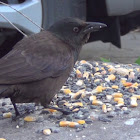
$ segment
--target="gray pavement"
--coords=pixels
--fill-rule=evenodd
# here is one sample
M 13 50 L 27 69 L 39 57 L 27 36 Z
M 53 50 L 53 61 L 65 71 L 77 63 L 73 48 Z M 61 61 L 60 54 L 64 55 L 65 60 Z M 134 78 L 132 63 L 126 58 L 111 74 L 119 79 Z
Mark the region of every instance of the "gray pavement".
M 87 125 L 87 128 L 80 132 L 75 132 L 75 129 L 66 128 L 62 128 L 60 132 L 55 134 L 53 133 L 52 135 L 48 136 L 38 133 L 36 133 L 37 131 L 42 129 L 51 127 L 56 125 L 53 121 L 45 120 L 45 122 L 39 123 L 34 122 L 30 123 L 26 123 L 24 127 L 16 128 L 17 122 L 11 121 L 11 119 L 6 119 L 0 120 L 0 137 L 6 138 L 6 140 L 140 140 L 140 106 L 131 110 L 130 114 L 124 115 L 126 114 L 120 114 L 110 120 L 112 120 L 112 122 L 107 123 L 95 120 L 92 124 Z M 101 56 L 102 57 L 109 59 L 113 62 L 129 63 L 133 63 L 140 55 L 140 33 L 138 32 L 134 32 L 122 37 L 122 49 L 118 49 L 109 43 L 105 43 L 99 42 L 90 43 L 85 46 L 84 47 L 80 56 L 81 59 L 90 60 L 99 60 Z
M 132 32 L 128 34 L 122 37 L 121 36 L 122 49 L 119 49 L 115 47 L 115 46 L 110 43 L 104 43 L 100 41 L 95 42 L 91 43 L 89 43 L 83 47 L 82 51 L 80 55 L 80 59 L 91 60 L 100 60 L 100 57 L 103 57 L 111 60 L 111 62 L 129 63 L 134 63 L 136 59 L 140 56 L 140 32 Z

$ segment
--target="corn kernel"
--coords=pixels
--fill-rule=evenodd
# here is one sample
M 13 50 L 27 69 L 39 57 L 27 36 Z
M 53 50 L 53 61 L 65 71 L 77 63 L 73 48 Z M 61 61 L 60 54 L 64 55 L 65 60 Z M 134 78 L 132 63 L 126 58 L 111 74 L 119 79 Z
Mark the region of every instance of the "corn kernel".
M 83 60 L 81 60 L 80 63 L 83 64 L 87 63 L 87 61 Z
M 133 95 L 133 97 L 135 97 L 139 100 L 140 99 L 140 95 Z
M 93 75 L 97 76 L 95 75 L 100 75 L 102 73 L 99 72 L 97 72 Z
M 134 84 L 130 82 L 126 82 L 122 84 L 124 85 L 122 86 L 128 87 L 133 85 Z
M 48 109 L 49 112 L 54 113 L 52 112 L 57 112 L 57 110 L 53 109 Z M 58 107 L 56 104 L 54 107 Z
M 96 96 L 92 95 L 94 96 L 90 96 L 89 99 L 91 101 L 96 100 Z
M 76 109 L 72 110 L 72 112 L 76 112 L 79 111 L 79 108 L 74 108 Z
M 95 70 L 96 72 L 100 70 L 99 69 L 98 67 L 95 67 Z
M 101 93 L 103 90 L 102 91 L 103 87 L 101 86 L 97 86 L 96 89 L 97 93 Z
M 114 100 L 116 102 L 124 102 L 124 99 L 123 98 L 115 97 Z
M 72 104 L 74 105 L 72 106 L 81 106 L 82 108 L 83 104 L 82 102 L 77 102 Z
M 78 92 L 76 93 L 71 97 L 74 99 L 80 98 L 82 93 Z
M 116 78 L 116 76 L 112 74 L 108 76 L 108 79 L 112 81 L 114 81 Z
M 69 89 L 65 89 L 62 91 L 66 94 L 70 94 L 71 92 L 71 90 Z
M 85 120 L 78 120 L 77 122 L 80 124 L 85 124 Z
M 136 96 L 132 96 L 131 99 L 131 100 L 135 100 L 136 102 L 137 98 Z
M 36 121 L 36 118 L 31 116 L 26 116 L 24 119 L 24 121 L 28 122 L 32 122 Z
M 93 100 L 92 103 L 94 105 L 102 105 L 103 103 L 101 101 L 97 100 Z
M 5 140 L 7 139 L 1 138 L 0 139 L 1 140 Z
M 116 85 L 112 85 L 113 90 L 114 89 L 118 89 L 118 86 Z
M 73 128 L 77 126 L 78 125 L 80 124 L 76 122 L 70 122 L 68 125 L 68 126 Z
M 119 93 L 114 93 L 113 96 L 114 98 L 118 97 L 119 98 L 123 97 L 123 94 L 118 92 Z
M 94 83 L 102 81 L 100 79 L 96 79 L 95 81 L 94 79 Z
M 136 89 L 139 85 L 137 82 L 133 84 L 132 87 L 136 87 Z
M 104 104 L 103 103 L 102 108 L 103 112 L 106 113 L 107 111 L 106 105 Z
M 43 132 L 44 135 L 50 135 L 51 134 L 51 130 L 49 129 L 44 129 Z
M 60 121 L 59 124 L 60 127 L 67 127 L 68 126 L 70 122 L 68 121 Z
M 11 118 L 12 117 L 12 113 L 10 112 L 6 113 L 3 113 L 3 117 L 6 118 Z

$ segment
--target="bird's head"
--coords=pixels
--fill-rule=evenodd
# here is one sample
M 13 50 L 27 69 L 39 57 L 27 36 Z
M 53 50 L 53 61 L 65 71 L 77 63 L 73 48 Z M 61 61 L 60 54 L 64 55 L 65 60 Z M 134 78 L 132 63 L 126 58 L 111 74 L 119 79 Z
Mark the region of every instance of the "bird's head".
M 63 19 L 53 24 L 48 30 L 55 34 L 58 37 L 64 41 L 72 46 L 72 47 L 77 48 L 78 46 L 80 47 L 86 43 L 87 43 L 88 40 L 90 36 L 90 33 L 93 32 L 97 31 L 104 27 L 106 27 L 106 25 L 102 23 L 94 22 L 86 22 L 82 20 L 74 18 L 66 18 L 64 19 Z

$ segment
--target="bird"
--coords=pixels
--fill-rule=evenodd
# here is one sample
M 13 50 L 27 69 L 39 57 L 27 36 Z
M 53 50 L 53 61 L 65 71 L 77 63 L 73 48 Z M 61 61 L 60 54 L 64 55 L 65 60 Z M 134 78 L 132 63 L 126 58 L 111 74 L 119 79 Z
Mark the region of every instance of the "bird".
M 74 65 L 78 58 L 81 49 L 84 44 L 87 43 L 91 33 L 99 30 L 107 25 L 97 22 L 88 22 L 75 18 L 68 17 L 60 20 L 56 22 L 46 30 L 42 31 L 39 33 L 31 35 L 26 38 L 24 38 L 16 44 L 10 52 L 0 59 L 0 98 L 10 98 L 12 103 L 14 107 L 16 116 L 20 115 L 16 105 L 18 103 L 39 103 L 46 108 L 50 103 L 55 95 L 57 94 L 68 78 L 70 74 L 73 69 Z

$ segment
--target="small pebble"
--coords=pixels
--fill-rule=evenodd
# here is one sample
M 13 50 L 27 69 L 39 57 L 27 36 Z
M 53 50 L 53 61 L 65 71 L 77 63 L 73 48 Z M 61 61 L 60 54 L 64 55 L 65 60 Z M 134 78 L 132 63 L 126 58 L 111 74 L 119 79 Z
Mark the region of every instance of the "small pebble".
M 98 119 L 100 121 L 107 122 L 111 122 L 111 120 L 105 117 L 101 116 L 99 116 Z
M 83 80 L 78 80 L 76 83 L 77 86 L 82 86 L 83 84 Z

